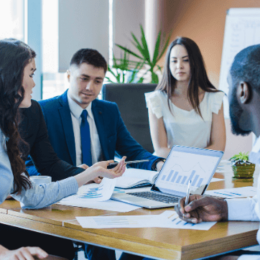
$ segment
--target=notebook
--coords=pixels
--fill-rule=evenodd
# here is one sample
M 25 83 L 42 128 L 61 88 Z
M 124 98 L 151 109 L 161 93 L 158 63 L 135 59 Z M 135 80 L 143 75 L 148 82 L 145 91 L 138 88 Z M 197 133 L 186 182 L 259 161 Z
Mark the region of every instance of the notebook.
M 159 172 L 146 170 L 132 168 L 128 168 L 122 176 L 116 179 L 117 180 L 116 185 L 117 188 L 121 188 L 126 189 L 141 187 L 154 184 Z
M 190 180 L 191 180 L 191 194 L 203 194 L 206 190 L 223 155 L 223 151 L 218 151 L 198 148 L 181 146 L 173 146 L 154 184 L 150 190 L 145 192 L 116 193 L 110 198 L 112 199 L 139 206 L 151 209 L 154 208 L 160 208 L 171 207 L 177 204 L 179 199 L 186 195 L 187 187 Z

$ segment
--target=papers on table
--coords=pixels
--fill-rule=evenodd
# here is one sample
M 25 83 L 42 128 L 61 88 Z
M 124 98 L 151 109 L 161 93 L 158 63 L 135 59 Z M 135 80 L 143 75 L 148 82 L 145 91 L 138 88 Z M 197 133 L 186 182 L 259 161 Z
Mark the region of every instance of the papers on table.
M 157 177 L 159 173 L 155 171 L 144 170 L 140 169 L 128 168 L 122 176 L 116 179 L 116 187 L 121 188 L 125 188 L 125 189 L 137 187 L 146 185 L 150 185 L 154 184 L 155 180 Z
M 75 201 L 85 201 L 90 202 L 105 201 L 110 199 L 114 190 L 116 182 L 116 179 L 112 179 L 104 178 L 100 184 L 93 183 L 93 184 L 84 185 L 79 188 L 77 194 L 75 195 L 70 196 L 60 201 L 61 202 L 69 202 L 71 203 Z
M 113 211 L 120 212 L 128 212 L 134 210 L 141 208 L 140 207 L 116 201 L 111 200 L 105 201 L 91 202 L 84 200 L 73 199 L 65 201 L 63 200 L 57 203 L 59 204 L 67 206 L 79 207 L 96 209 Z
M 228 189 L 210 190 L 206 191 L 206 195 L 216 196 L 226 198 L 235 198 L 246 197 L 250 197 L 256 195 L 257 191 L 257 188 L 249 186 L 250 187 L 232 188 Z
M 157 227 L 166 228 L 187 229 L 204 230 L 208 230 L 217 222 L 205 222 L 198 224 L 194 224 L 188 223 L 179 219 L 177 213 L 174 211 L 166 211 L 159 215 L 122 216 L 109 216 L 87 217 L 75 217 L 83 228 L 93 228 L 97 229 L 104 228 L 138 228 Z
M 85 185 L 79 188 L 77 194 L 68 197 L 61 200 L 58 204 L 69 206 L 91 208 L 103 210 L 107 210 L 121 212 L 128 212 L 139 208 L 141 207 L 134 206 L 127 204 L 115 201 L 110 200 L 112 194 L 114 190 L 116 182 L 116 179 L 103 178 L 102 182 L 99 184 L 91 184 Z
M 183 229 L 205 230 L 209 230 L 212 226 L 216 224 L 218 222 L 204 222 L 196 224 L 192 223 L 189 223 L 184 221 L 179 218 L 177 213 L 174 211 L 165 211 L 160 215 L 161 219 L 165 219 L 168 221 L 164 221 L 162 222 L 160 227 L 170 228 Z
M 77 220 L 83 228 L 93 228 L 97 229 L 106 228 L 138 228 L 153 227 L 155 223 L 153 222 L 157 222 L 157 215 L 153 216 L 154 215 L 139 215 L 137 216 L 111 216 L 89 217 L 76 217 Z

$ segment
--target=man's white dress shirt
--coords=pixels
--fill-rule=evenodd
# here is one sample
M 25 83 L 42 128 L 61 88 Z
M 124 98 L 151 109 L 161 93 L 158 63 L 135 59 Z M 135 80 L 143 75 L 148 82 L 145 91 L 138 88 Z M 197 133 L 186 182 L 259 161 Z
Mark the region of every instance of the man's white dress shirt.
M 71 114 L 75 142 L 76 160 L 76 166 L 78 166 L 82 164 L 82 157 L 81 140 L 80 127 L 82 119 L 81 118 L 81 114 L 83 110 L 75 101 L 74 102 L 67 92 L 68 98 L 68 102 Z M 88 113 L 87 120 L 89 124 L 90 132 L 91 147 L 92 163 L 93 164 L 97 162 L 101 159 L 101 147 L 99 137 L 91 108 L 92 106 L 92 102 L 91 102 L 86 109 Z
M 228 210 L 228 220 L 256 221 L 260 221 L 260 212 L 259 208 L 260 196 L 260 178 L 259 180 L 260 175 L 259 174 L 258 181 L 257 195 L 252 198 L 242 199 L 233 199 L 227 200 Z M 255 143 L 249 157 L 250 157 L 250 161 L 254 163 L 259 164 L 260 154 L 260 138 L 259 136 Z M 238 260 L 260 260 L 260 255 L 243 255 L 238 258 Z M 258 230 L 257 237 L 258 243 L 260 243 L 260 230 Z

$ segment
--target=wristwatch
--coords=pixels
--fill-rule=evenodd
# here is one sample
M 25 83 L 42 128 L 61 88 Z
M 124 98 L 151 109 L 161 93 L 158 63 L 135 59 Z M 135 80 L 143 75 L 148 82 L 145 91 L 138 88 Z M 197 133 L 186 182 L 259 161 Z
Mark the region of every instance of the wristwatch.
M 159 158 L 157 159 L 153 162 L 153 163 L 151 167 L 151 170 L 156 171 L 157 171 L 157 163 L 161 161 L 164 162 L 167 160 L 163 158 Z

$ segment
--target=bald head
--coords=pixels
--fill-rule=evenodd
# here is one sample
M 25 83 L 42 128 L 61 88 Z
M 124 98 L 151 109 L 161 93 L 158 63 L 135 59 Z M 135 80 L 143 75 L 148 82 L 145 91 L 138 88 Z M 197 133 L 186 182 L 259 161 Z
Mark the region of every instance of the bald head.
M 259 93 L 260 93 L 260 44 L 257 45 L 249 46 L 238 53 L 235 57 L 230 70 L 230 73 L 234 82 L 234 83 L 238 83 L 239 81 L 243 81 L 248 83 L 251 87 Z

